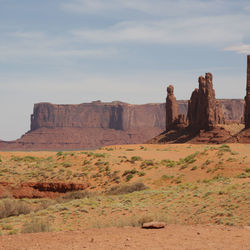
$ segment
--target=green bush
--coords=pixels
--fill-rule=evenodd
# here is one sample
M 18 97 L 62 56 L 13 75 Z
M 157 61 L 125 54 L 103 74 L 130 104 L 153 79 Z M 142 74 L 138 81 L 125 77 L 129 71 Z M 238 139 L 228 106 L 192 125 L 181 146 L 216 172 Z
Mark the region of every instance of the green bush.
M 142 169 L 147 167 L 150 166 L 154 166 L 154 162 L 151 160 L 146 160 L 142 162 L 140 167 L 142 168 Z
M 60 151 L 55 155 L 58 156 L 62 156 L 63 154 L 64 153 Z
M 166 160 L 162 160 L 161 163 L 163 165 L 167 167 L 171 168 L 176 166 L 176 162 L 172 160 L 164 159 Z
M 131 162 L 140 161 L 142 161 L 142 158 L 139 156 L 132 156 L 131 158 Z

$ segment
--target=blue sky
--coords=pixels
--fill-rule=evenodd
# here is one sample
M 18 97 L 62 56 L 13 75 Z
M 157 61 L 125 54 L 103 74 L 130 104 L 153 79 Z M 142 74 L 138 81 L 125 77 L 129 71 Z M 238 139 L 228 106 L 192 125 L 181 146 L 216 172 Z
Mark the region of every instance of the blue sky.
M 98 0 L 0 0 L 0 110 L 1 114 L 0 133 L 0 139 L 8 140 L 17 138 L 29 130 L 30 118 L 33 108 L 33 104 L 38 102 L 67 103 L 82 103 L 96 100 L 109 101 L 118 100 L 131 103 L 137 103 L 164 102 L 166 95 L 166 85 L 174 84 L 176 99 L 188 99 L 196 86 L 198 76 L 209 72 L 213 73 L 217 98 L 243 98 L 245 94 L 246 76 L 246 55 L 250 53 L 250 0 Z

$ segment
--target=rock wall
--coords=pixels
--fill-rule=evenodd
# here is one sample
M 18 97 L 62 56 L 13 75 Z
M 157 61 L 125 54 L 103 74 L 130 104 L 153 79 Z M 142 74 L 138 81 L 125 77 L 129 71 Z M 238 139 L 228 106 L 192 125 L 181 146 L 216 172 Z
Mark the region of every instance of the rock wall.
M 134 105 L 118 102 L 106 103 L 95 102 L 91 103 L 88 103 L 76 105 L 57 105 L 49 103 L 41 103 L 35 104 L 33 113 L 31 116 L 31 131 L 44 127 L 49 128 L 97 128 L 121 130 L 127 131 L 125 130 L 144 128 L 151 128 L 155 127 L 164 129 L 165 127 L 164 104 L 156 104 Z
M 250 128 L 250 55 L 248 55 L 247 58 L 247 84 L 246 88 L 245 105 L 245 111 L 244 115 L 245 121 L 245 128 Z
M 194 90 L 188 103 L 188 112 L 187 116 L 189 123 L 189 127 L 192 131 L 207 130 L 211 129 L 217 124 L 224 124 L 225 120 L 222 109 L 220 103 L 216 100 L 215 96 L 215 92 L 213 88 L 213 77 L 211 73 L 206 73 L 205 78 L 201 75 L 198 80 L 199 84 L 199 88 Z

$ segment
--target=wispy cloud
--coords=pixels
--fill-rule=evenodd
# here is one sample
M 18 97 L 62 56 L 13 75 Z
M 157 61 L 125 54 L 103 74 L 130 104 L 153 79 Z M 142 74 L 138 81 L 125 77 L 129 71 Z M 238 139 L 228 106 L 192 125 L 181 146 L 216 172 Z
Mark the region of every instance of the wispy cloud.
M 135 21 L 127 22 L 122 22 L 106 28 L 93 30 L 93 29 L 74 30 L 72 34 L 80 39 L 89 41 L 95 43 L 111 43 L 130 42 L 141 43 L 164 44 L 191 44 L 202 45 L 206 44 L 211 46 L 216 45 L 222 45 L 239 42 L 249 33 L 250 27 L 250 16 L 246 15 L 230 15 L 226 16 L 209 17 L 187 18 L 176 18 L 169 20 L 134 22 Z
M 115 48 L 104 47 L 102 48 L 94 48 L 90 49 L 77 46 L 71 38 L 63 37 L 65 36 L 57 37 L 52 35 L 48 35 L 42 32 L 22 32 L 18 31 L 1 35 L 4 39 L 0 40 L 0 55 L 1 53 L 0 61 L 17 61 L 24 58 L 27 60 L 27 58 L 46 58 L 44 59 L 52 58 L 56 60 L 60 58 L 78 57 L 87 58 L 92 58 L 107 57 L 114 56 L 117 52 Z
M 240 45 L 229 46 L 224 49 L 226 51 L 232 51 L 236 52 L 240 54 L 250 54 L 250 44 L 238 44 Z
M 234 8 L 235 4 L 245 6 L 244 1 L 239 0 L 236 4 L 234 0 L 212 0 L 208 1 L 198 0 L 158 0 L 125 0 L 127 1 L 121 0 L 72 0 L 71 2 L 62 2 L 62 8 L 68 11 L 78 12 L 83 13 L 97 13 L 103 15 L 107 15 L 107 11 L 118 11 L 133 10 L 153 15 L 176 16 L 192 14 L 196 13 L 199 15 L 206 13 L 217 13 L 220 11 L 229 11 Z

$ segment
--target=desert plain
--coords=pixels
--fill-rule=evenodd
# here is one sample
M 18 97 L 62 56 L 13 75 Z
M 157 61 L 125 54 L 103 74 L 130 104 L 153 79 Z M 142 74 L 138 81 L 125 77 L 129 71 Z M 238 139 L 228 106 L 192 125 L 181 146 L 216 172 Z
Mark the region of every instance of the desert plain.
M 0 152 L 0 193 L 1 197 L 0 206 L 0 249 L 187 249 L 249 249 L 250 223 L 250 194 L 249 190 L 250 164 L 250 144 L 229 144 L 215 145 L 193 144 L 141 144 L 139 145 L 124 145 L 106 146 L 95 150 L 54 152 L 50 151 L 28 152 Z M 151 221 L 158 221 L 167 223 L 164 229 L 141 229 L 142 224 Z

